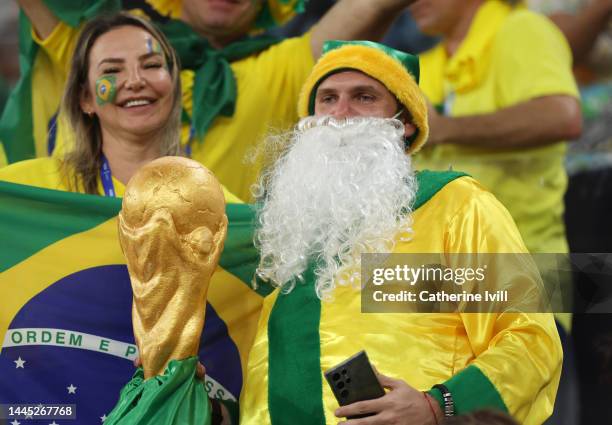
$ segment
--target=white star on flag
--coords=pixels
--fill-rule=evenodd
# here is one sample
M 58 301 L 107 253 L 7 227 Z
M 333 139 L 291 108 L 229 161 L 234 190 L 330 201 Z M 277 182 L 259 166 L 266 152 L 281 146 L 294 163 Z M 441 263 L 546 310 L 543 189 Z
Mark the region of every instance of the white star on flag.
M 48 425 L 60 425 L 58 424 L 54 421 L 50 424 Z
M 21 368 L 23 369 L 26 362 L 25 360 L 21 359 L 21 357 L 18 357 L 18 359 L 14 361 L 16 364 L 16 368 Z
M 70 385 L 69 387 L 66 387 L 68 391 L 68 394 L 76 394 L 76 391 L 77 387 L 76 387 L 71 384 Z
M 9 424 L 14 425 L 19 425 L 22 423 L 18 422 L 20 421 L 14 420 Z
M 108 418 L 107 417 L 104 413 L 104 415 L 100 417 L 101 421 L 104 422 L 106 422 L 104 421 Z

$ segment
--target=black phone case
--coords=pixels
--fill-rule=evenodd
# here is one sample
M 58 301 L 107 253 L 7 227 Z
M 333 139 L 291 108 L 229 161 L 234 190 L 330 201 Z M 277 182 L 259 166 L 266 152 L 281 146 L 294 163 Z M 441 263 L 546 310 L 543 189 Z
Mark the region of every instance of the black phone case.
M 385 391 L 381 386 L 376 376 L 365 351 L 361 351 L 324 373 L 324 374 L 339 404 L 343 406 L 359 401 L 369 400 L 381 397 L 385 395 Z M 353 419 L 371 416 L 374 414 L 365 414 L 347 417 L 347 419 Z

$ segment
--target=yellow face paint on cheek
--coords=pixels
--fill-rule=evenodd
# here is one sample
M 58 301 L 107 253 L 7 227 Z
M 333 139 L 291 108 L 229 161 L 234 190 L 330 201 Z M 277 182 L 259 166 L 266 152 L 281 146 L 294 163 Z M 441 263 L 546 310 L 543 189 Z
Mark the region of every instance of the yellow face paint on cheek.
M 116 77 L 111 75 L 112 76 L 102 76 L 96 80 L 96 100 L 97 104 L 101 106 L 108 103 L 112 103 L 115 99 L 116 95 Z

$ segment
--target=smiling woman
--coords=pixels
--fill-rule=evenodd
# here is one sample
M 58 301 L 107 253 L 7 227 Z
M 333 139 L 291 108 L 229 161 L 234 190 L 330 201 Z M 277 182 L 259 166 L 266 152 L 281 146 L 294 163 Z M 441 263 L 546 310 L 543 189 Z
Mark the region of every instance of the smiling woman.
M 75 149 L 67 157 L 64 165 L 75 170 L 75 178 L 82 181 L 87 193 L 97 193 L 98 173 L 106 195 L 112 180 L 105 177 L 104 169 L 109 168 L 116 179 L 125 184 L 138 168 L 151 160 L 163 155 L 175 155 L 179 153 L 180 84 L 176 57 L 165 37 L 148 21 L 126 14 L 120 14 L 111 17 L 95 19 L 85 26 L 76 47 L 63 101 L 68 120 L 75 133 Z
M 63 111 L 74 136 L 74 149 L 61 158 L 42 158 L 18 163 L 0 170 L 0 179 L 43 187 L 111 196 L 121 196 L 129 179 L 143 165 L 160 156 L 179 154 L 181 91 L 177 58 L 174 51 L 162 33 L 146 20 L 127 14 L 118 14 L 93 19 L 84 26 L 77 42 L 62 102 Z

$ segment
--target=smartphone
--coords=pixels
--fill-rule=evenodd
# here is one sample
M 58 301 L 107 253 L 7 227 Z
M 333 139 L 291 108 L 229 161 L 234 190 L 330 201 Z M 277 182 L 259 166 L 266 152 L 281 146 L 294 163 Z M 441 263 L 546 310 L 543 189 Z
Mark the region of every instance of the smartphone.
M 370 400 L 384 396 L 385 392 L 378 380 L 370 363 L 365 351 L 361 351 L 346 360 L 323 373 L 334 394 L 340 406 L 348 405 L 358 401 Z M 354 419 L 366 417 L 374 415 L 374 413 L 363 414 L 347 417 L 347 419 Z

